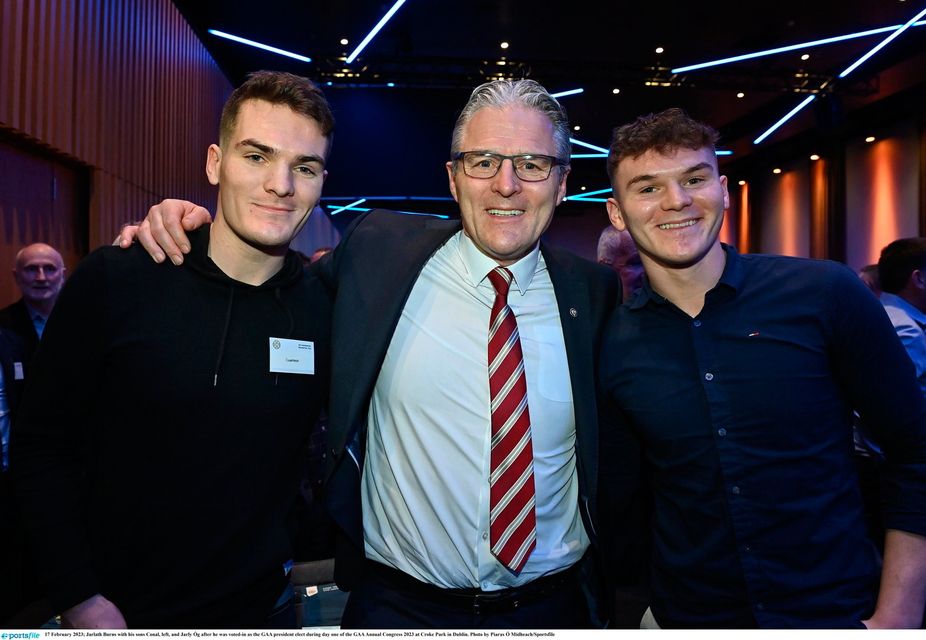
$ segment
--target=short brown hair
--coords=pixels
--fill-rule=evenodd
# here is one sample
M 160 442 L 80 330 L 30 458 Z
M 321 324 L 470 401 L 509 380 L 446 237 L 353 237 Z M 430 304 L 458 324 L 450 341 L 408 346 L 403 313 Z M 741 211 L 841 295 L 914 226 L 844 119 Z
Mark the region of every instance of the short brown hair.
M 718 132 L 708 125 L 692 119 L 685 111 L 679 108 L 670 108 L 661 112 L 644 115 L 629 123 L 614 129 L 607 162 L 608 177 L 613 181 L 617 166 L 624 158 L 636 158 L 650 150 L 654 150 L 661 154 L 671 150 L 682 148 L 697 150 L 707 147 L 714 148 L 719 136 Z
M 249 100 L 261 100 L 276 105 L 286 105 L 295 112 L 312 119 L 317 123 L 322 134 L 326 137 L 329 150 L 332 141 L 334 126 L 334 119 L 329 104 L 320 89 L 309 79 L 289 73 L 273 71 L 259 71 L 249 74 L 247 80 L 232 93 L 223 107 L 220 123 L 220 145 L 225 146 L 234 131 L 238 114 L 243 103 Z

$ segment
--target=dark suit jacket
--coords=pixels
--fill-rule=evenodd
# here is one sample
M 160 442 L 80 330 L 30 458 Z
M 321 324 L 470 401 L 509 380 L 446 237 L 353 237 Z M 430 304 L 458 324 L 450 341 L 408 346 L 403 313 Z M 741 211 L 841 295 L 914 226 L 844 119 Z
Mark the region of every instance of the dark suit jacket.
M 36 332 L 24 300 L 21 297 L 18 301 L 0 310 L 0 326 L 8 329 L 18 335 L 23 341 L 25 345 L 27 359 L 33 356 L 39 343 L 39 337 Z
M 348 229 L 333 254 L 317 264 L 327 282 L 335 289 L 332 386 L 326 497 L 329 509 L 344 535 L 339 537 L 334 577 L 342 589 L 350 589 L 360 575 L 364 556 L 360 488 L 360 477 L 367 416 L 371 394 L 400 315 L 418 275 L 431 255 L 461 228 L 461 223 L 428 217 L 408 216 L 375 210 L 361 217 Z M 580 508 L 586 529 L 594 544 L 597 535 L 596 504 L 598 461 L 598 431 L 594 373 L 597 366 L 600 333 L 620 294 L 620 284 L 614 271 L 540 243 L 556 294 L 568 358 L 574 403 Z

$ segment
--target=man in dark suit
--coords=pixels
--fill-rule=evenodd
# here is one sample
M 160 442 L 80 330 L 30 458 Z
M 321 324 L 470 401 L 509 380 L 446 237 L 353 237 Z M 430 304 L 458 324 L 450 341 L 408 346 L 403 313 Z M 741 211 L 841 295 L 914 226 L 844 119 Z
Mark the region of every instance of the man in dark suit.
M 21 395 L 23 380 L 23 363 L 25 352 L 23 340 L 10 331 L 0 329 L 0 511 L 3 515 L 4 523 L 0 528 L 0 576 L 4 576 L 0 583 L 0 627 L 26 603 L 23 578 L 24 546 L 19 525 L 19 516 L 14 501 L 9 471 L 9 449 L 12 420 Z
M 25 343 L 27 358 L 31 358 L 39 343 L 43 329 L 63 285 L 65 278 L 65 269 L 62 257 L 59 252 L 49 245 L 42 243 L 33 243 L 20 250 L 17 255 L 13 275 L 22 296 L 18 301 L 0 310 L 0 325 L 9 329 L 20 336 Z
M 550 247 L 540 241 L 566 191 L 570 148 L 568 122 L 560 105 L 536 81 L 495 81 L 476 88 L 457 121 L 447 168 L 451 191 L 460 206 L 461 221 L 444 221 L 372 211 L 355 222 L 332 255 L 318 264 L 335 291 L 327 497 L 330 510 L 341 529 L 336 566 L 336 582 L 352 592 L 342 622 L 344 627 L 563 628 L 588 626 L 593 622 L 582 596 L 594 583 L 585 573 L 596 534 L 597 420 L 593 375 L 601 326 L 621 292 L 614 272 Z M 156 208 L 139 237 L 156 259 L 182 260 L 181 212 L 188 211 L 187 229 L 206 220 L 205 212 L 174 201 Z M 495 456 L 515 429 L 521 434 L 504 461 Z M 497 354 L 492 342 L 512 321 L 516 325 Z M 517 467 L 517 478 L 500 490 L 503 477 Z M 151 227 L 166 247 L 164 251 L 152 244 Z M 496 385 L 496 374 L 504 369 L 505 381 Z

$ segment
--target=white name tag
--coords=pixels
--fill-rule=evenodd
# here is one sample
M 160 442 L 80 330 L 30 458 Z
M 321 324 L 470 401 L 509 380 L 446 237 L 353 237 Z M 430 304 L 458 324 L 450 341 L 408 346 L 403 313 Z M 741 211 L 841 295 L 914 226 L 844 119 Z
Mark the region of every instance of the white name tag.
M 314 342 L 270 337 L 269 342 L 269 371 L 276 373 L 288 373 L 314 375 Z
M 14 362 L 14 380 L 24 380 L 24 375 L 23 366 L 22 362 Z

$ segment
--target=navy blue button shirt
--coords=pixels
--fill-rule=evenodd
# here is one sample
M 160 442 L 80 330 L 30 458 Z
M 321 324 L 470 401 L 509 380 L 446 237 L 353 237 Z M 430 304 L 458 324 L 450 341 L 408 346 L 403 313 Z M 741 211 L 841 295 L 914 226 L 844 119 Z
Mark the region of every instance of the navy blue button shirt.
M 853 455 L 851 411 L 855 407 L 886 450 L 884 520 L 887 527 L 926 535 L 926 412 L 912 366 L 880 304 L 848 268 L 834 262 L 740 254 L 725 245 L 726 265 L 719 283 L 707 293 L 702 311 L 693 319 L 646 285 L 614 314 L 604 344 L 600 372 L 604 404 L 601 439 L 602 497 L 610 496 L 609 508 L 620 509 L 622 492 L 631 487 L 640 449 L 653 494 L 652 611 L 663 627 L 857 627 L 873 611 L 880 570 L 878 553 L 866 533 Z

